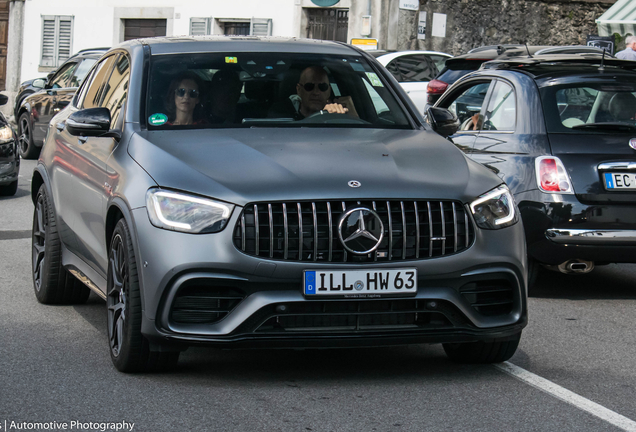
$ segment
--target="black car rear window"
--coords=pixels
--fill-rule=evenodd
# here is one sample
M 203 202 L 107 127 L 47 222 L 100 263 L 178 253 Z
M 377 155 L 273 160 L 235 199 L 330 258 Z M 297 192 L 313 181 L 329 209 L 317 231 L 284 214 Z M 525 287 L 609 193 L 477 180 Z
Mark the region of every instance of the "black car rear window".
M 600 133 L 623 132 L 630 129 L 636 130 L 636 78 L 633 82 L 581 82 L 564 85 L 547 86 L 541 89 L 541 93 L 548 132 L 577 133 Z
M 436 79 L 447 83 L 452 84 L 460 78 L 469 73 L 477 70 L 481 67 L 482 63 L 489 60 L 456 60 L 452 59 L 447 61 L 444 68 L 436 78 Z
M 262 53 L 231 52 L 225 53 L 176 54 L 152 56 L 145 112 L 149 129 L 228 127 L 339 127 L 410 128 L 410 122 L 400 103 L 395 99 L 386 80 L 377 74 L 362 56 L 337 56 L 287 53 Z M 336 103 L 347 109 L 345 114 L 330 114 L 322 106 Z M 301 82 L 316 74 L 324 77 L 313 82 Z

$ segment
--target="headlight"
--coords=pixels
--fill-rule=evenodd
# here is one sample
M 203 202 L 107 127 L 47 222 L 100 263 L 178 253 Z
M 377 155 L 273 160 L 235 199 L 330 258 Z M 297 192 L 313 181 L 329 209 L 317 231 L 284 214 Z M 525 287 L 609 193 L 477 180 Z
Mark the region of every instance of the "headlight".
M 6 125 L 2 127 L 0 127 L 0 144 L 4 144 L 10 142 L 8 141 L 13 141 L 13 132 L 10 126 Z
M 191 233 L 211 233 L 221 231 L 226 225 L 234 207 L 233 205 L 209 199 L 158 189 L 149 189 L 146 195 L 146 201 L 149 218 L 152 224 L 157 227 L 169 230 Z
M 507 186 L 502 185 L 484 194 L 470 204 L 470 208 L 479 227 L 485 229 L 498 229 L 510 226 L 514 224 L 518 221 L 518 214 L 514 200 Z

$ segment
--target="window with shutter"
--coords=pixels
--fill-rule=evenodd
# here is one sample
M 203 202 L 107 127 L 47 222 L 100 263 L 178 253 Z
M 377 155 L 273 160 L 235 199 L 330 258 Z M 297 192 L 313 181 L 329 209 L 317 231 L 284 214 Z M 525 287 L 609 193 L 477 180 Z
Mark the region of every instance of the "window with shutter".
M 210 35 L 211 23 L 211 18 L 191 18 L 190 23 L 190 35 L 195 36 L 201 36 Z
M 57 67 L 70 57 L 72 52 L 73 20 L 73 16 L 42 16 L 42 46 L 40 66 L 49 67 Z
M 250 24 L 251 29 L 250 34 L 254 36 L 272 36 L 272 19 L 262 18 L 252 18 L 251 21 L 251 26 Z

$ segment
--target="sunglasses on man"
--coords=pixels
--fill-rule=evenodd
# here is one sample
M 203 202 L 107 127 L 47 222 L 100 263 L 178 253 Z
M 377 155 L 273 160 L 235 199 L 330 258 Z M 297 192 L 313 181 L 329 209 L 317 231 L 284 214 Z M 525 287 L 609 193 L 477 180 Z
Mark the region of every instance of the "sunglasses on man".
M 198 98 L 200 94 L 198 90 L 194 89 L 177 88 L 175 91 L 176 96 L 180 97 L 184 97 L 187 93 L 188 94 L 190 98 Z
M 301 85 L 305 90 L 309 92 L 313 91 L 316 85 L 315 83 L 304 83 L 306 84 L 301 84 Z M 328 91 L 329 87 L 330 86 L 326 83 L 319 83 L 318 85 L 318 89 L 322 92 Z

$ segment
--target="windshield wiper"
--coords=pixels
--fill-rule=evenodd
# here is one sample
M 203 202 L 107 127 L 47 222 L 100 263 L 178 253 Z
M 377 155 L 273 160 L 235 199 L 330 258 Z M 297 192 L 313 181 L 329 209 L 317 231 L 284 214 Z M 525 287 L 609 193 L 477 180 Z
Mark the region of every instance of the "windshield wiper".
M 626 130 L 631 131 L 636 130 L 636 125 L 632 125 L 624 123 L 612 122 L 607 122 L 605 123 L 592 123 L 576 125 L 571 127 L 573 129 L 615 129 Z

